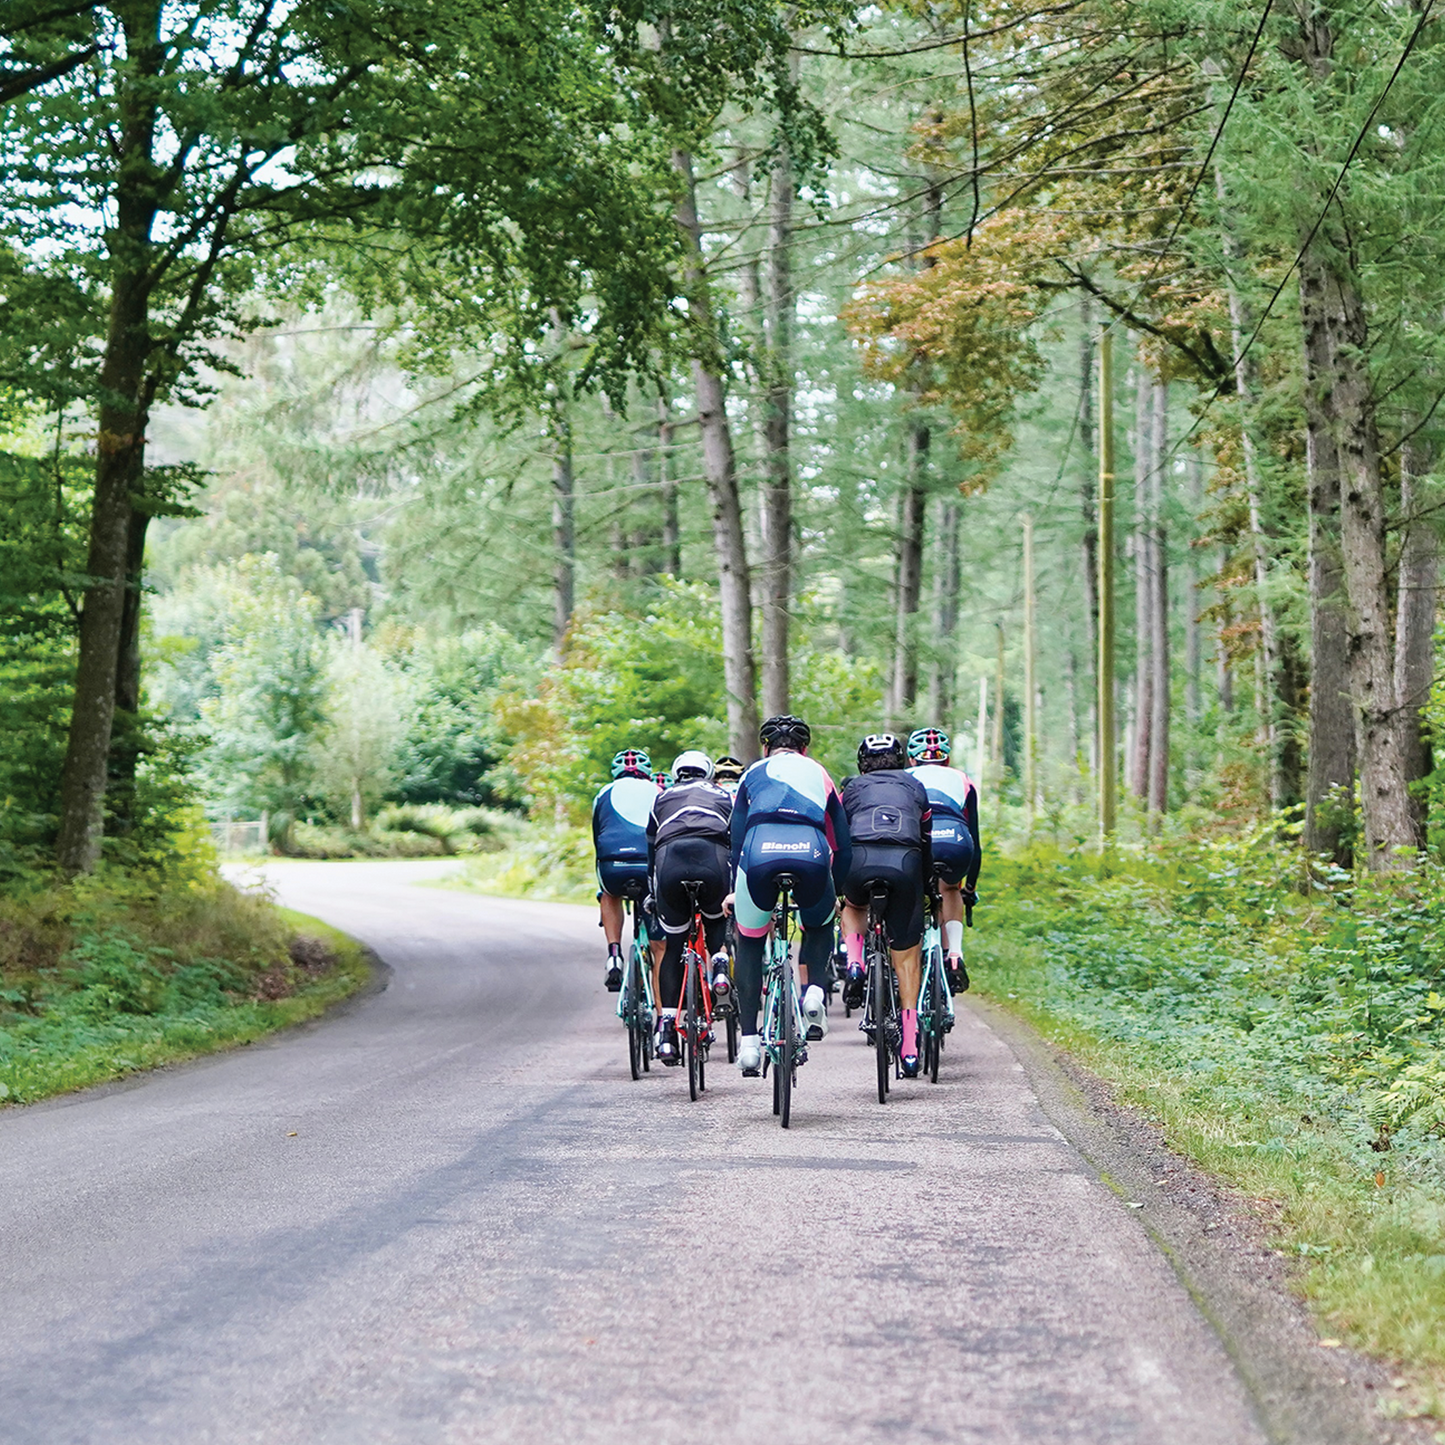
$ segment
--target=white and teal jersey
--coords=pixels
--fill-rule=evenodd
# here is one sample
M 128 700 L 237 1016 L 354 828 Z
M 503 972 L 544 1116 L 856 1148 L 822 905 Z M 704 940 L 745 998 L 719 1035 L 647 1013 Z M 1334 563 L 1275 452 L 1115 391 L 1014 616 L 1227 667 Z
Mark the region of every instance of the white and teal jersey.
M 964 771 L 943 764 L 923 763 L 910 768 L 911 773 L 924 786 L 935 815 L 941 810 L 960 817 L 967 817 L 969 795 L 976 789 Z
M 624 776 L 602 788 L 594 800 L 592 813 L 594 844 L 598 860 L 639 860 L 645 863 L 648 855 L 647 826 L 659 790 L 651 779 Z

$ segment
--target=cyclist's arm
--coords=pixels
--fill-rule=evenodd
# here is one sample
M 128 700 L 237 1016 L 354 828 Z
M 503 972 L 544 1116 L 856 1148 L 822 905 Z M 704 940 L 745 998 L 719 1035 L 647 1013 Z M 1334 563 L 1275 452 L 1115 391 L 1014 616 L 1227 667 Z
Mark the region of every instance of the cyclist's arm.
M 827 817 L 833 850 L 832 870 L 835 892 L 841 894 L 844 890 L 851 863 L 851 836 L 846 813 L 839 792 L 830 785 L 827 807 Z
M 600 792 L 594 800 L 592 811 L 592 830 L 594 853 L 600 858 L 600 819 L 601 807 L 604 794 Z
M 646 828 L 647 850 L 647 862 L 649 877 L 653 874 L 655 863 L 655 842 L 658 824 L 655 807 L 650 811 Z
M 981 844 L 978 819 L 978 795 L 976 787 L 970 787 L 965 805 L 965 820 L 972 836 L 974 844 L 973 859 L 965 881 L 965 885 L 970 891 L 975 889 L 980 869 L 981 859 Z
M 740 785 L 734 799 L 730 822 L 730 875 L 734 888 L 747 826 L 748 812 L 749 808 L 746 779 Z
M 933 888 L 934 865 L 931 844 L 931 808 L 926 806 L 923 811 L 920 824 L 922 873 L 925 889 L 929 890 Z

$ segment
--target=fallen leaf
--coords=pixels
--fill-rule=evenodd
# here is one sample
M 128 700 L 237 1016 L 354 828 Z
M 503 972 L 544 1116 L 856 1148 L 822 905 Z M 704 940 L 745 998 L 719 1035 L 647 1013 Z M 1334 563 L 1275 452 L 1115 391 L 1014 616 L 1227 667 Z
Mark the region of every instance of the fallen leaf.
M 1318 1340 L 1319 1347 L 1328 1349 L 1339 1348 L 1342 1344 L 1341 1340 L 1333 1338 Z
M 1142 1202 L 1127 1201 L 1127 1207 L 1134 1209 L 1142 1209 L 1144 1206 Z
M 1384 1171 L 1377 1171 L 1374 1176 L 1374 1181 L 1377 1188 L 1384 1188 L 1386 1181 L 1386 1177 Z
M 290 1138 L 297 1137 L 297 1131 L 290 1131 L 286 1137 Z

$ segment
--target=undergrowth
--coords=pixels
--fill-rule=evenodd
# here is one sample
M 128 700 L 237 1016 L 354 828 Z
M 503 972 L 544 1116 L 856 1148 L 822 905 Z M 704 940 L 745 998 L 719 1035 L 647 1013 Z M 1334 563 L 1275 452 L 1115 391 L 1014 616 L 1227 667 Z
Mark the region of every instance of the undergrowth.
M 1281 1246 L 1299 1261 L 1299 1283 L 1334 1332 L 1371 1351 L 1445 1371 L 1445 872 L 1435 865 L 1386 881 L 1307 865 L 1298 850 L 1262 832 L 1243 838 L 1117 851 L 1107 860 L 1038 846 L 988 862 L 979 930 L 969 937 L 970 958 L 979 987 L 1025 1016 L 1118 1087 L 1119 1096 L 1161 1122 L 1175 1147 L 1263 1204 Z
M 192 866 L 130 871 L 109 867 L 69 882 L 34 871 L 13 875 L 0 899 L 0 1104 L 25 1103 L 253 1039 L 316 1014 L 364 984 L 369 971 L 357 945 L 319 923 L 280 911 L 267 898 L 241 892 L 220 880 L 204 857 Z

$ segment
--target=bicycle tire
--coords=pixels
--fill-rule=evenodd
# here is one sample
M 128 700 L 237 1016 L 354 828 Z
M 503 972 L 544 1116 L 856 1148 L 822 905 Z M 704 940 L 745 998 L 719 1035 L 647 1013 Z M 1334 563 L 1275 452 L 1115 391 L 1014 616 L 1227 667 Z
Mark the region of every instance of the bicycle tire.
M 697 962 L 695 956 L 689 948 L 686 954 L 686 976 L 684 1034 L 684 1045 L 687 1055 L 688 1080 L 690 1100 L 695 1102 L 701 1090 L 698 1009 Z
M 781 1098 L 781 1126 L 785 1129 L 790 1127 L 792 1089 L 796 1064 L 797 1030 L 797 1013 L 793 998 L 791 966 L 784 970 L 783 1009 L 783 1038 L 778 1070 Z
M 630 1077 L 635 1081 L 640 1078 L 642 1045 L 638 1016 L 639 1003 L 635 964 L 635 957 L 629 956 L 626 975 L 624 979 L 621 1007 L 620 1011 L 627 1030 Z
M 727 1054 L 727 1061 L 730 1065 L 736 1062 L 740 1038 L 738 1020 L 735 1012 L 729 1012 L 725 1019 Z
M 886 958 L 878 949 L 878 941 L 875 934 L 873 941 L 873 979 L 874 987 L 873 1010 L 878 1100 L 880 1104 L 886 1104 L 890 1086 L 891 1061 L 888 1043 L 888 1024 Z

